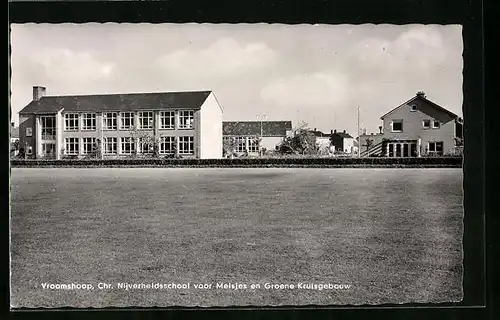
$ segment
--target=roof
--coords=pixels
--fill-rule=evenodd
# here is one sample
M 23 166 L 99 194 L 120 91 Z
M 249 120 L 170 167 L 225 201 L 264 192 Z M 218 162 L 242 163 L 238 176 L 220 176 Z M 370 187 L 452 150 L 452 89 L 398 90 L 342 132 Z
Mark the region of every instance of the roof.
M 32 101 L 18 113 L 56 113 L 63 109 L 66 112 L 108 111 L 156 110 L 168 108 L 199 109 L 212 91 L 192 91 L 190 92 L 171 92 L 149 93 L 114 94 L 92 95 L 60 96 L 44 96 L 38 101 Z
M 353 138 L 350 134 L 342 132 L 335 132 L 331 135 L 335 135 L 338 136 L 342 138 Z
M 223 121 L 223 135 L 249 136 L 254 135 L 261 135 L 261 123 L 262 125 L 262 136 L 266 137 L 277 136 L 286 136 L 287 132 L 288 131 L 292 130 L 292 125 L 291 121 L 227 121 Z
M 10 134 L 12 139 L 13 138 L 19 138 L 19 127 L 11 127 Z
M 327 134 L 320 131 L 314 130 L 312 130 L 308 131 L 317 137 L 328 137 L 328 139 L 331 135 L 331 133 L 329 133 Z
M 421 100 L 426 102 L 435 108 L 445 113 L 446 113 L 455 118 L 459 116 L 448 110 L 429 100 L 423 95 L 421 94 L 417 94 L 417 95 L 403 103 L 386 113 L 387 114 L 382 115 L 380 119 L 382 119 L 382 120 L 388 115 L 393 112 L 397 109 L 410 103 L 418 99 L 422 99 Z

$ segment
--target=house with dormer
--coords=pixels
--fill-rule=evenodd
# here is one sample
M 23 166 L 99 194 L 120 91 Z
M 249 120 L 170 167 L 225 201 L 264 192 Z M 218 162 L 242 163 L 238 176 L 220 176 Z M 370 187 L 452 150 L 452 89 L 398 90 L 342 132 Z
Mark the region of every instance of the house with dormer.
M 376 142 L 366 150 L 362 150 L 362 156 L 369 156 L 376 155 L 390 157 L 409 157 L 432 156 L 439 156 L 455 154 L 457 148 L 461 146 L 463 138 L 463 121 L 459 116 L 428 99 L 424 92 L 418 92 L 415 96 L 380 117 L 383 122 L 382 131 Z

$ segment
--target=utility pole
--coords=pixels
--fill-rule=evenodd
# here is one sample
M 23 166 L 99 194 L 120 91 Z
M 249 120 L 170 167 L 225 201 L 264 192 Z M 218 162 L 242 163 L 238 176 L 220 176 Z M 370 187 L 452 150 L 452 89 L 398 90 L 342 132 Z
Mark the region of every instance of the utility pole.
M 358 105 L 357 112 L 357 122 L 358 140 L 358 159 L 360 156 L 361 143 L 360 134 L 360 108 Z

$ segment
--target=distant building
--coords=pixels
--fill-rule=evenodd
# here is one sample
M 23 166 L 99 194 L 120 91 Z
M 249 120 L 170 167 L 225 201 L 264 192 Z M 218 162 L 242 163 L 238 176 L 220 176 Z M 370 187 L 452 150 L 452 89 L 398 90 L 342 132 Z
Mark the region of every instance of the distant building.
M 354 138 L 344 130 L 341 132 L 339 132 L 335 129 L 331 135 L 334 148 L 335 148 L 335 152 L 346 153 L 352 153 L 355 151 L 354 144 Z
M 388 112 L 380 117 L 383 121 L 382 142 L 378 136 L 374 141 L 374 146 L 380 146 L 379 155 L 391 157 L 417 157 L 423 155 L 443 155 L 455 153 L 463 138 L 462 132 L 463 128 L 463 121 L 459 116 L 451 112 L 431 101 L 427 99 L 424 92 L 418 92 L 414 97 Z
M 382 126 L 379 126 L 379 133 L 373 133 L 367 134 L 366 131 L 357 138 L 355 142 L 356 143 L 360 141 L 360 157 L 373 156 L 377 156 L 381 154 L 382 148 L 383 135 L 382 130 Z
M 285 137 L 290 134 L 292 127 L 292 121 L 223 121 L 223 138 L 226 145 L 231 144 L 234 148 L 233 152 L 238 155 L 242 155 L 246 154 L 254 156 L 259 155 L 260 149 L 271 150 L 275 150 Z
M 11 123 L 10 132 L 10 142 L 13 143 L 19 140 L 19 127 L 15 127 L 15 123 L 13 122 Z
M 10 132 L 10 145 L 11 155 L 15 155 L 14 156 L 18 155 L 19 151 L 19 128 L 17 127 L 15 127 L 15 123 L 13 122 L 11 123 Z
M 331 140 L 331 134 L 333 134 L 333 130 L 329 133 L 324 133 L 320 131 L 319 131 L 315 128 L 315 129 L 310 131 L 316 138 L 316 144 L 320 151 L 320 153 L 328 153 L 330 152 Z
M 160 156 L 167 156 L 175 153 L 183 157 L 205 159 L 222 157 L 222 110 L 213 92 L 209 91 L 87 95 L 61 96 L 46 96 L 46 87 L 34 86 L 33 91 L 33 100 L 19 112 L 20 122 L 20 144 L 30 158 L 59 158 L 67 156 L 78 158 L 87 157 L 99 148 L 105 159 L 125 157 L 135 154 L 153 154 L 153 148 L 145 135 L 151 136 L 158 144 L 158 152 Z M 143 137 L 133 136 L 139 131 Z

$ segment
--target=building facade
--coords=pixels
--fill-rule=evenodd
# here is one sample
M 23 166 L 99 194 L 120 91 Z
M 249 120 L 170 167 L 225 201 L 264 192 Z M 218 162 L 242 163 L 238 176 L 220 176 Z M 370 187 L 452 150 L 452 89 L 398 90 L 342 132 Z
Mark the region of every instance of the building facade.
M 373 133 L 367 134 L 365 133 L 359 136 L 357 140 L 361 141 L 360 142 L 360 157 L 373 156 L 377 156 L 382 154 L 382 149 L 383 135 L 380 131 L 379 133 Z
M 10 150 L 11 156 L 15 156 L 18 154 L 19 148 L 19 128 L 15 126 L 15 123 L 13 122 L 11 123 L 10 132 Z
M 318 149 L 319 154 L 323 155 L 332 153 L 332 147 L 331 149 L 332 144 L 331 135 L 333 134 L 333 130 L 331 130 L 331 133 L 323 133 L 322 131 L 318 131 L 317 128 L 315 128 L 309 132 L 316 137 L 315 138 L 316 145 Z
M 285 137 L 291 133 L 292 125 L 292 121 L 223 121 L 223 139 L 225 147 L 224 154 L 232 153 L 238 156 L 242 155 L 257 156 L 263 151 L 272 150 L 276 150 L 276 147 L 282 142 Z
M 47 96 L 45 87 L 33 87 L 33 101 L 19 112 L 20 124 L 20 144 L 30 158 L 49 158 L 60 159 L 64 157 L 84 158 L 91 156 L 98 149 L 103 158 L 118 158 L 139 155 L 150 155 L 155 151 L 152 145 L 156 145 L 158 156 L 169 156 L 175 154 L 183 157 L 207 159 L 222 157 L 222 109 L 212 91 L 117 94 L 68 96 Z
M 347 153 L 351 154 L 355 152 L 354 143 L 354 138 L 344 130 L 341 132 L 337 132 L 336 128 L 331 135 L 334 148 L 335 148 L 335 152 L 340 153 Z
M 392 157 L 440 156 L 454 153 L 457 146 L 457 141 L 462 140 L 463 121 L 455 114 L 427 99 L 424 92 L 418 92 L 414 97 L 380 117 L 383 122 L 383 138 L 381 151 L 383 156 Z
M 457 154 L 463 143 L 463 120 L 455 114 L 427 99 L 424 92 L 418 92 L 415 96 L 382 116 L 383 125 L 379 127 L 380 132 L 376 134 L 364 134 L 357 137 L 361 143 L 361 156 L 411 157 L 430 156 L 439 156 Z

